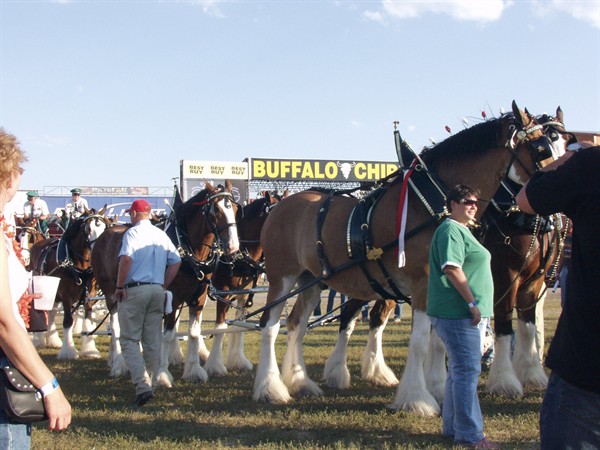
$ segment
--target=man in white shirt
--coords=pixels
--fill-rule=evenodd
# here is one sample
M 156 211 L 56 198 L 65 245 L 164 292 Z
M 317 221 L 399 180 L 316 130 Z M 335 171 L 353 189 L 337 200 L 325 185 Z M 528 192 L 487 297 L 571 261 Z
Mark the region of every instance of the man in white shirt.
M 37 223 L 41 232 L 47 236 L 48 230 L 47 220 L 49 213 L 48 207 L 45 201 L 40 198 L 37 191 L 29 191 L 27 194 L 27 202 L 24 203 L 23 210 L 24 219 L 25 223 L 30 223 L 35 219 L 37 219 Z
M 130 215 L 133 226 L 124 233 L 119 258 L 117 282 L 115 296 L 118 302 L 118 317 L 121 330 L 120 343 L 136 392 L 135 406 L 141 407 L 153 397 L 152 382 L 158 374 L 160 359 L 162 324 L 164 308 L 165 291 L 174 279 L 181 263 L 181 259 L 177 250 L 166 233 L 150 223 L 151 207 L 147 201 L 140 199 L 134 201 L 127 211 Z M 140 342 L 143 353 L 140 350 Z
M 72 195 L 72 202 L 68 203 L 65 208 L 67 215 L 74 218 L 77 218 L 83 215 L 89 210 L 89 206 L 87 200 L 81 196 L 81 188 L 74 188 L 70 191 Z

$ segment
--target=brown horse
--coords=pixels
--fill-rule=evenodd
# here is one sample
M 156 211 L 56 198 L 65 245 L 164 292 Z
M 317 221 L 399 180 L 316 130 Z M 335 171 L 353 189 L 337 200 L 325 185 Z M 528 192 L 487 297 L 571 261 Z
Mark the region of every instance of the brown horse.
M 56 358 L 68 360 L 79 358 L 79 353 L 75 347 L 73 337 L 73 315 L 78 306 L 84 305 L 85 329 L 91 329 L 91 307 L 86 301 L 92 288 L 92 281 L 91 254 L 94 244 L 98 238 L 111 223 L 109 219 L 103 216 L 104 210 L 82 217 L 72 222 L 60 238 L 46 239 L 37 243 L 32 247 L 30 268 L 34 273 L 55 276 L 61 278 L 56 298 L 57 303 L 62 303 L 64 313 L 63 324 L 64 342 L 59 339 L 54 321 L 57 311 L 56 304 L 49 316 L 49 331 L 42 333 L 35 333 L 34 342 L 37 348 L 47 346 L 61 348 Z M 96 358 L 100 355 L 92 338 L 88 336 L 83 336 L 81 355 L 90 358 Z
M 547 379 L 534 348 L 533 336 L 534 332 L 535 305 L 547 270 L 556 260 L 558 245 L 554 241 L 559 236 L 542 225 L 535 236 L 525 226 L 536 222 L 524 217 L 520 212 L 513 211 L 515 186 L 511 192 L 507 186 L 513 182 L 507 179 L 494 196 L 493 206 L 487 209 L 482 219 L 482 229 L 492 228 L 489 232 L 483 233 L 484 243 L 492 255 L 492 268 L 495 285 L 495 305 L 496 355 L 487 386 L 491 392 L 503 395 L 522 395 L 521 383 L 543 388 Z M 389 313 L 395 307 L 395 301 L 379 300 L 371 310 L 368 340 L 361 361 L 361 376 L 376 386 L 396 386 L 398 379 L 385 363 L 382 350 L 382 332 L 387 322 Z M 325 365 L 323 378 L 329 387 L 343 389 L 350 387 L 350 374 L 347 367 L 346 349 L 355 324 L 353 320 L 365 302 L 351 299 L 342 310 L 340 317 L 340 329 L 335 348 Z M 537 122 L 544 127 L 544 133 L 548 139 L 547 144 L 555 158 L 562 154 L 573 138 L 564 130 L 562 109 L 558 108 L 556 118 L 546 116 L 538 117 Z M 516 303 L 519 313 L 517 344 L 512 364 L 510 353 L 510 336 L 512 332 L 512 313 Z M 433 334 L 432 345 L 441 345 Z M 542 223 L 547 223 L 547 218 L 541 218 Z
M 207 183 L 205 188 L 185 203 L 181 202 L 177 189 L 172 214 L 165 224 L 165 230 L 178 248 L 183 261 L 180 271 L 170 287 L 173 294 L 173 311 L 165 316 L 165 327 L 161 360 L 161 368 L 158 376 L 160 384 L 171 385 L 172 377 L 168 370 L 168 352 L 175 338 L 176 313 L 185 301 L 190 307 L 190 336 L 188 347 L 188 357 L 192 366 L 194 358 L 198 359 L 197 345 L 194 347 L 194 337 L 197 342 L 199 336 L 194 336 L 197 321 L 202 309 L 197 300 L 205 288 L 205 278 L 212 270 L 210 258 L 217 258 L 222 247 L 225 254 L 237 250 L 237 234 L 229 216 L 226 212 L 232 206 L 224 203 L 231 203 L 231 194 L 218 189 Z M 113 227 L 103 234 L 97 242 L 92 253 L 92 260 L 97 281 L 105 295 L 111 318 L 112 339 L 109 362 L 111 376 L 121 376 L 128 372 L 121 352 L 119 340 L 120 331 L 117 310 L 114 295 L 116 284 L 119 253 L 123 235 L 129 227 L 122 225 Z
M 430 213 L 414 194 L 409 192 L 406 230 L 418 230 L 406 243 L 407 265 L 398 269 L 398 258 L 391 249 L 397 236 L 395 219 L 403 185 L 400 175 L 388 182 L 371 216 L 370 229 L 373 242 L 366 257 L 357 261 L 349 259 L 346 226 L 358 200 L 348 197 L 332 197 L 327 215 L 319 217 L 323 227 L 318 231 L 316 223 L 328 194 L 315 191 L 306 191 L 290 196 L 268 218 L 261 236 L 270 286 L 267 301 L 268 308 L 261 318 L 262 335 L 260 357 L 254 387 L 253 399 L 279 403 L 289 402 L 291 395 L 322 394 L 321 390 L 308 376 L 304 363 L 301 345 L 308 318 L 320 299 L 321 282 L 338 291 L 356 299 L 382 298 L 367 278 L 358 263 L 364 267 L 373 281 L 385 290 L 396 288 L 411 295 L 414 314 L 409 357 L 392 409 L 404 409 L 427 415 L 439 414 L 438 400 L 443 396 L 444 373 L 439 369 L 430 374 L 432 395 L 425 384 L 424 363 L 429 335 L 430 323 L 425 312 L 428 269 L 428 250 L 435 228 Z M 529 115 L 521 112 L 513 101 L 513 113 L 476 125 L 457 134 L 421 154 L 424 163 L 447 186 L 466 184 L 479 188 L 482 198 L 491 198 L 505 176 L 523 184 L 535 169 L 541 155 L 524 144 L 542 136 L 542 132 Z M 287 322 L 287 351 L 283 361 L 281 379 L 275 356 L 274 344 L 285 299 L 296 285 L 301 286 L 301 291 Z M 382 275 L 381 266 L 388 272 L 388 276 Z
M 37 225 L 37 218 L 32 219 L 26 223 L 23 218 L 16 218 L 15 221 L 17 228 L 16 238 L 19 243 L 22 250 L 22 254 L 27 264 L 29 265 L 31 249 L 33 245 L 45 239 L 46 238 Z
M 261 230 L 270 212 L 278 202 L 279 198 L 266 192 L 265 196 L 252 202 L 241 209 L 237 219 L 237 226 L 240 239 L 240 250 L 231 261 L 220 261 L 212 280 L 215 287 L 221 290 L 245 290 L 256 287 L 259 275 L 264 271 L 262 264 L 264 258 L 260 240 Z M 215 334 L 210 353 L 204 367 L 209 376 L 221 376 L 227 374 L 229 370 L 253 370 L 253 365 L 244 354 L 243 332 L 235 332 L 228 334 L 228 349 L 225 364 L 223 360 L 222 346 L 223 334 Z M 240 317 L 244 308 L 252 305 L 252 297 L 244 293 L 218 298 L 217 307 L 216 328 L 222 330 L 227 329 L 226 318 L 230 304 L 237 302 L 236 317 Z
M 499 191 L 492 206 L 486 212 L 483 219 L 486 230 L 484 244 L 492 254 L 492 269 L 494 280 L 494 305 L 495 357 L 491 367 L 486 387 L 489 392 L 509 396 L 522 396 L 524 385 L 544 390 L 548 380 L 539 358 L 535 340 L 536 325 L 543 328 L 543 324 L 536 324 L 536 306 L 545 293 L 545 276 L 557 263 L 562 236 L 565 232 L 559 216 L 545 217 L 528 215 L 516 210 L 514 198 L 519 188 L 506 183 Z M 577 139 L 565 130 L 562 110 L 558 107 L 556 117 L 542 116 L 537 119 L 544 128 L 544 133 L 551 139 L 554 155 L 559 156 L 564 153 L 566 146 Z M 516 307 L 518 320 L 514 351 L 511 359 L 511 344 L 513 332 L 512 319 Z M 538 343 L 543 348 L 544 343 Z

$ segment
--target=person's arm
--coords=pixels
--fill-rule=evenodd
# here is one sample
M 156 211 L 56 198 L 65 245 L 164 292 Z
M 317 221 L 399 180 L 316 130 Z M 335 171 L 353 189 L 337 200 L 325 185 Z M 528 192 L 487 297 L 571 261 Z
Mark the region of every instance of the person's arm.
M 163 286 L 165 290 L 168 289 L 168 288 L 174 279 L 180 267 L 181 263 L 181 261 L 178 262 L 168 266 L 167 267 L 165 274 L 164 286 Z
M 481 313 L 475 302 L 477 302 L 471 290 L 466 276 L 463 270 L 459 267 L 452 265 L 447 265 L 443 268 L 443 272 L 451 283 L 463 298 L 469 306 L 470 311 L 473 318 L 472 323 L 473 325 L 477 325 L 481 319 Z
M 125 288 L 124 290 L 124 285 L 126 281 L 132 265 L 132 257 L 125 255 L 120 255 L 119 262 L 117 280 L 115 295 L 116 299 L 121 301 L 126 300 L 127 296 Z
M 40 357 L 24 329 L 17 323 L 14 313 L 9 285 L 8 262 L 8 255 L 4 240 L 0 234 L 0 346 L 11 362 L 19 370 L 39 389 L 50 384 L 54 377 Z M 62 430 L 67 428 L 71 422 L 71 407 L 60 387 L 58 387 L 44 396 L 44 402 L 49 419 L 48 428 L 52 430 Z

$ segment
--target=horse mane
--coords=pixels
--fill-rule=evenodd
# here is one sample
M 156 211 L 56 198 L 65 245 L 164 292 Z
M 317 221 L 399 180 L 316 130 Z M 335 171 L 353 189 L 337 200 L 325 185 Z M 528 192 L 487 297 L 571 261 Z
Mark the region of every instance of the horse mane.
M 481 154 L 482 150 L 486 150 L 496 145 L 502 137 L 502 129 L 507 119 L 512 118 L 513 113 L 507 113 L 498 118 L 483 122 L 463 130 L 439 143 L 422 151 L 420 155 L 426 165 L 438 160 L 463 158 L 479 154 Z
M 79 232 L 83 226 L 85 218 L 82 216 L 70 222 L 69 226 L 67 228 L 62 235 L 61 238 L 64 242 L 70 242 Z
M 238 209 L 238 217 L 235 219 L 242 218 L 252 218 L 260 214 L 263 211 L 265 204 L 270 200 L 266 197 L 261 197 L 244 206 L 240 209 Z
M 206 188 L 200 191 L 195 195 L 189 199 L 185 202 L 175 206 L 175 212 L 177 217 L 184 220 L 188 219 L 196 213 L 200 207 L 198 204 L 204 202 L 208 197 L 216 192 L 214 188 L 210 187 L 211 188 Z

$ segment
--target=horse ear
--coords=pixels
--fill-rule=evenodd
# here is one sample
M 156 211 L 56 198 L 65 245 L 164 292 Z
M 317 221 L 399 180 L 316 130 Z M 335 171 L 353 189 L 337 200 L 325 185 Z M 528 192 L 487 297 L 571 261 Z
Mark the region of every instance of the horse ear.
M 564 115 L 562 110 L 560 106 L 558 106 L 556 112 L 556 117 L 558 121 L 564 125 Z
M 225 179 L 225 190 L 228 192 L 232 192 L 233 188 L 233 186 L 231 180 L 227 179 L 226 181 Z
M 521 126 L 525 126 L 529 124 L 531 121 L 530 117 L 525 113 L 519 109 L 517 105 L 515 100 L 513 100 L 512 105 L 512 111 L 514 115 L 515 119 Z
M 103 208 L 101 208 L 98 212 L 99 215 L 104 215 L 106 211 L 107 207 L 107 204 L 105 204 Z
M 214 187 L 213 186 L 210 182 L 206 181 L 208 182 L 205 182 L 205 189 L 206 189 L 210 191 L 214 191 Z
M 89 209 L 84 206 L 84 213 L 85 215 L 89 215 L 92 214 L 92 210 Z

